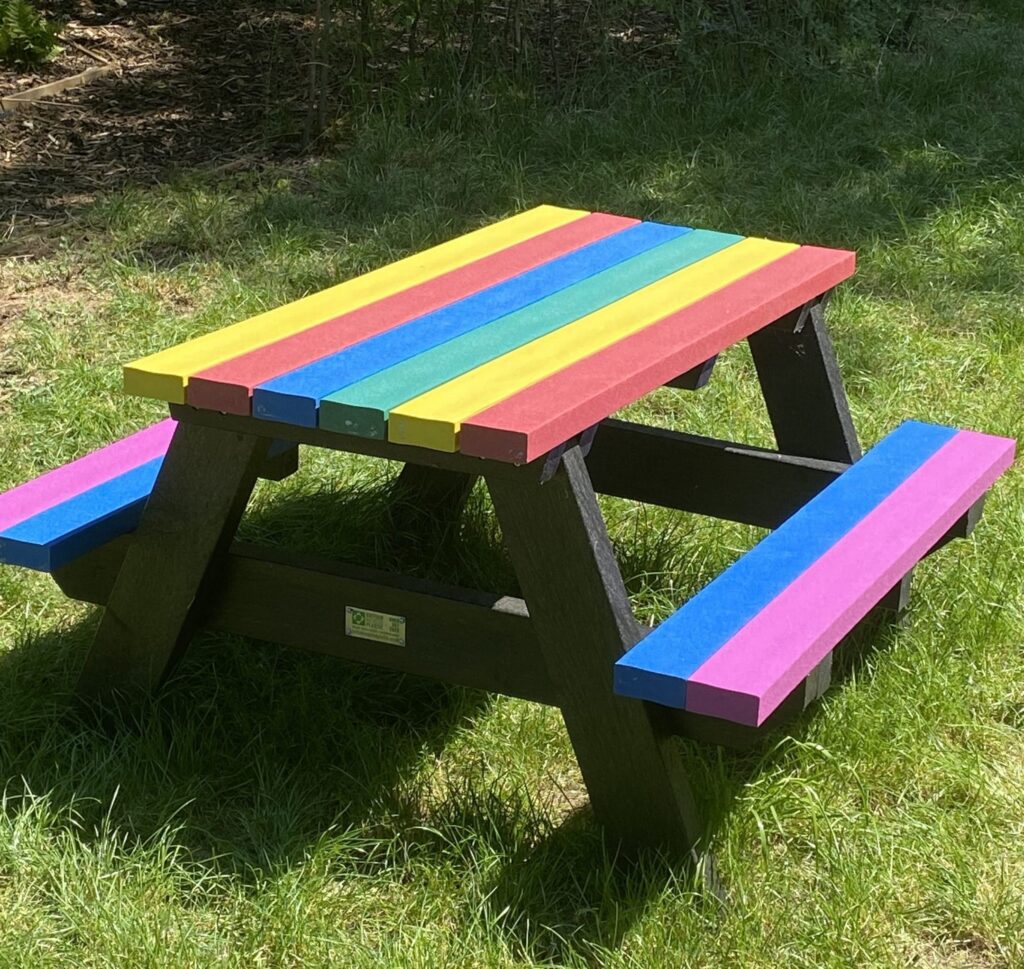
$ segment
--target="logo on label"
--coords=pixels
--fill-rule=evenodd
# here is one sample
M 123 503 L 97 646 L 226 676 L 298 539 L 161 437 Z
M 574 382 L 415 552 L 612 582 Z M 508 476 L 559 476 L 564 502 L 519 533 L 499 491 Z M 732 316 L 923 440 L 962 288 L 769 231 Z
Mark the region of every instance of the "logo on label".
M 397 646 L 406 646 L 406 617 L 346 606 L 345 623 L 345 634 L 354 637 Z

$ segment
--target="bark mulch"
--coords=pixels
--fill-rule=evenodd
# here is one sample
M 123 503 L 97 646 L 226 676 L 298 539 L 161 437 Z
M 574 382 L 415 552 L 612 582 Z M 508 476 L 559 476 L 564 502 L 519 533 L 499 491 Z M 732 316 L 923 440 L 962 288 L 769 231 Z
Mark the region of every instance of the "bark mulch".
M 304 68 L 309 18 L 278 4 L 199 0 L 178 0 L 172 5 L 154 0 L 81 0 L 38 5 L 46 13 L 62 21 L 61 51 L 49 64 L 18 70 L 0 65 L 0 95 L 7 97 L 95 67 L 113 66 L 115 71 L 16 111 L 0 112 L 0 252 L 14 236 L 65 223 L 79 207 L 124 184 L 153 184 L 172 169 L 211 167 L 237 168 L 301 148 L 301 138 L 269 137 L 277 124 L 281 135 L 295 128 L 304 111 Z

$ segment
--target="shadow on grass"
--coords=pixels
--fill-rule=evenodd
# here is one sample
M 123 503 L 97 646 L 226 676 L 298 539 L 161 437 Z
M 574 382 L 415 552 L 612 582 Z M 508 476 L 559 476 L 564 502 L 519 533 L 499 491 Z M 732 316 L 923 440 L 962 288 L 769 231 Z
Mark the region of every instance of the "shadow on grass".
M 103 198 L 98 204 L 65 204 L 94 228 L 119 234 L 112 250 L 123 263 L 168 270 L 214 259 L 236 270 L 257 263 L 263 280 L 268 262 L 287 276 L 285 296 L 291 298 L 380 262 L 388 250 L 411 251 L 528 204 L 544 201 L 867 251 L 884 238 L 919 237 L 925 249 L 931 232 L 964 235 L 956 265 L 893 265 L 880 258 L 858 283 L 881 296 L 917 287 L 923 272 L 954 273 L 966 285 L 987 292 L 1016 292 L 1019 269 L 964 228 L 956 214 L 1016 204 L 1019 165 L 1021 65 L 1000 14 L 972 10 L 933 19 L 913 53 L 887 51 L 840 71 L 753 64 L 746 76 L 710 61 L 690 70 L 648 70 L 627 60 L 589 81 L 588 90 L 564 102 L 510 95 L 478 106 L 468 102 L 459 122 L 418 124 L 388 109 L 345 119 L 345 144 L 335 157 L 291 159 L 284 167 L 268 161 L 210 173 L 184 155 L 161 178 L 179 177 L 170 186 Z M 204 48 L 177 37 L 176 44 L 190 53 L 182 72 L 201 81 L 207 74 Z M 318 254 L 316 272 L 288 273 L 285 249 Z M 259 56 L 272 20 L 264 17 L 249 38 Z M 205 140 L 207 129 L 185 114 L 175 123 Z M 272 41 L 293 56 L 303 42 L 288 33 Z M 246 105 L 257 113 L 275 98 L 260 74 L 263 99 Z M 168 33 L 197 31 L 192 20 Z M 1016 218 L 1006 219 L 1006 232 L 1016 233 Z
M 43 793 L 70 837 L 88 842 L 116 831 L 130 843 L 149 844 L 169 833 L 200 869 L 255 884 L 267 874 L 302 864 L 323 839 L 355 831 L 364 848 L 358 859 L 342 863 L 337 874 L 370 873 L 414 859 L 441 867 L 464 866 L 469 878 L 483 855 L 497 859 L 486 875 L 483 910 L 466 911 L 466 918 L 483 917 L 531 959 L 559 959 L 597 947 L 614 949 L 655 897 L 669 889 L 690 895 L 695 905 L 711 903 L 692 867 L 647 853 L 632 859 L 616 856 L 586 807 L 555 817 L 536 791 L 510 790 L 483 772 L 446 782 L 438 800 L 430 767 L 455 734 L 488 712 L 489 695 L 221 634 L 201 634 L 160 695 L 130 704 L 78 707 L 69 692 L 96 624 L 96 613 L 70 627 L 23 639 L 0 659 L 0 746 L 10 812 L 20 811 L 18 791 Z M 299 545 L 376 565 L 492 587 L 510 576 L 480 491 L 475 491 L 457 528 L 446 526 L 419 545 L 391 526 L 404 516 L 394 480 L 345 495 L 287 496 L 247 517 L 246 531 L 274 544 Z M 776 736 L 741 755 L 687 741 L 680 746 L 712 838 L 745 786 L 777 762 Z M 856 670 L 883 628 L 878 620 L 857 637 L 844 668 Z M 801 738 L 814 716 L 809 710 L 788 729 Z M 655 548 L 646 567 L 653 572 L 663 565 Z

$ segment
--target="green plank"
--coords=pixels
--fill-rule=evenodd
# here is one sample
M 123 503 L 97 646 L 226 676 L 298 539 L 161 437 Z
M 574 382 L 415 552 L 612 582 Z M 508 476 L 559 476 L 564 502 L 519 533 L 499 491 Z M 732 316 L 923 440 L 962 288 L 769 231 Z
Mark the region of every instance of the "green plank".
M 321 400 L 319 424 L 324 428 L 363 437 L 385 439 L 389 412 L 393 408 L 514 349 L 566 325 L 741 240 L 741 236 L 698 229 L 623 262 L 573 286 L 378 373 L 333 392 Z

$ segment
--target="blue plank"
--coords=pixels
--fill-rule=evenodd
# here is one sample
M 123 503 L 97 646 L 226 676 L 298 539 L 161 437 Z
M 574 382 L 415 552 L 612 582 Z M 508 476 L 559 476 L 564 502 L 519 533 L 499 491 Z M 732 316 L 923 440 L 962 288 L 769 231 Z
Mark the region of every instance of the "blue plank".
M 621 263 L 531 305 L 479 327 L 451 341 L 335 391 L 321 399 L 319 426 L 349 434 L 381 439 L 386 438 L 389 410 L 495 358 L 541 337 L 740 241 L 742 236 L 702 230 L 696 230 Z
M 693 230 L 654 223 L 641 223 L 546 263 L 541 266 L 278 377 L 253 389 L 253 414 L 259 418 L 316 427 L 320 400 L 342 386 L 365 378 L 575 284 L 629 258 Z
M 9 528 L 0 534 L 0 563 L 11 564 L 48 572 L 136 527 L 164 458 L 159 457 Z
M 716 651 L 879 504 L 956 434 L 955 430 L 911 421 L 904 423 L 782 525 L 650 633 L 614 665 L 614 692 L 684 709 L 686 680 Z

